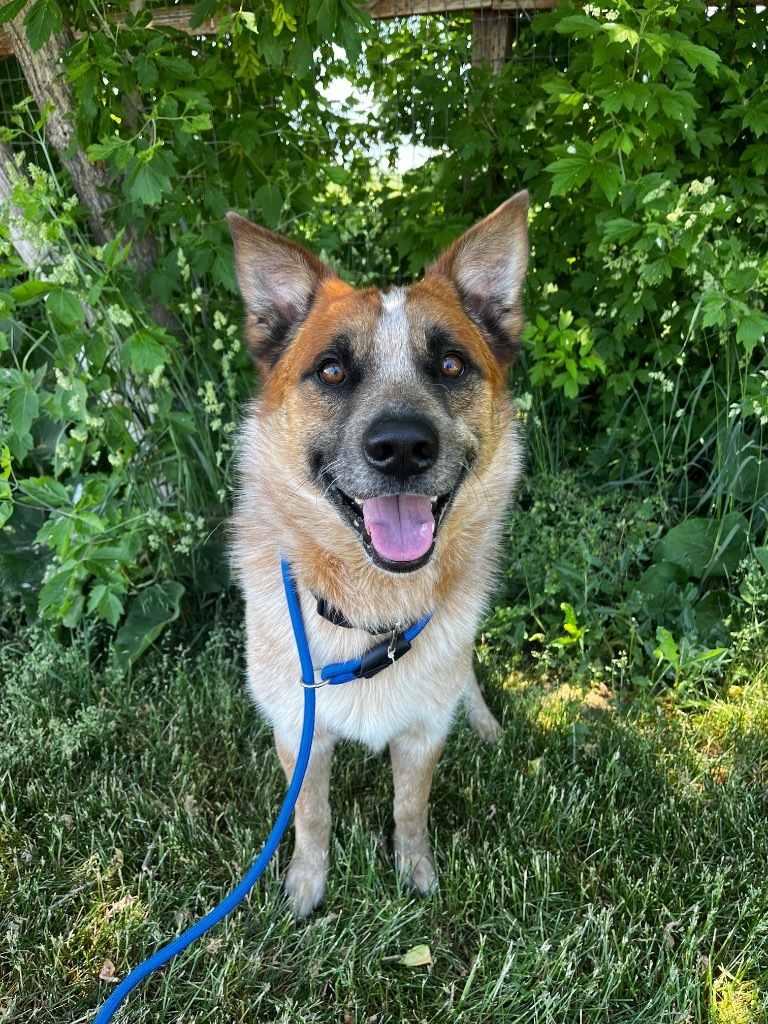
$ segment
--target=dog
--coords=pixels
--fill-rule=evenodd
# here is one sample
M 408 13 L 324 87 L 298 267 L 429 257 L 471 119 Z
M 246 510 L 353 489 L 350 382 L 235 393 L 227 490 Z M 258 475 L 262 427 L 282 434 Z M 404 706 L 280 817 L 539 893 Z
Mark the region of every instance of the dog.
M 281 577 L 281 556 L 286 558 L 295 581 L 314 666 L 360 658 L 376 644 L 394 642 L 406 628 L 432 613 L 409 651 L 376 676 L 318 689 L 314 740 L 306 777 L 295 811 L 295 847 L 284 885 L 297 917 L 309 915 L 324 899 L 331 827 L 329 788 L 332 754 L 338 740 L 355 740 L 377 752 L 389 745 L 394 784 L 394 861 L 406 884 L 427 895 L 437 882 L 427 827 L 428 802 L 434 770 L 458 707 L 464 701 L 469 723 L 481 739 L 494 743 L 501 729 L 481 695 L 472 665 L 474 638 L 492 590 L 506 513 L 522 462 L 522 446 L 505 378 L 518 349 L 523 319 L 521 293 L 528 264 L 527 193 L 519 192 L 466 232 L 427 268 L 422 281 L 403 287 L 354 289 L 307 249 L 230 212 L 238 284 L 245 307 L 245 333 L 263 385 L 239 430 L 238 486 L 233 517 L 233 561 L 245 597 L 248 690 L 273 729 L 278 756 L 289 780 L 295 766 L 303 720 L 299 662 Z

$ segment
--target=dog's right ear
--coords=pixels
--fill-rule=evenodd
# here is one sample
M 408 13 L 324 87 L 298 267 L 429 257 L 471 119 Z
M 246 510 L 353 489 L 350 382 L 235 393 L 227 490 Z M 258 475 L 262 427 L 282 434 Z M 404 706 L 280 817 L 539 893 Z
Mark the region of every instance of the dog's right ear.
M 251 352 L 262 374 L 266 374 L 276 363 L 308 314 L 316 291 L 323 282 L 338 276 L 333 270 L 300 245 L 253 223 L 234 212 L 228 212 L 227 218 L 235 249 L 235 265 L 240 292 L 247 310 L 246 333 Z

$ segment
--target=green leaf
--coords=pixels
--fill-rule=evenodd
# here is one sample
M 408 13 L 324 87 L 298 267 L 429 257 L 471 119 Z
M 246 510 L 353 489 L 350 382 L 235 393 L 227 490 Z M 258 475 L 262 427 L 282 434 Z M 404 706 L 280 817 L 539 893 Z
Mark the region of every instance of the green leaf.
M 692 70 L 702 66 L 707 73 L 713 77 L 717 75 L 721 60 L 720 56 L 714 51 L 692 42 L 684 36 L 677 36 L 675 42 L 675 48 Z
M 60 618 L 66 611 L 72 599 L 76 597 L 79 592 L 79 587 L 76 569 L 72 562 L 67 562 L 61 569 L 51 576 L 42 588 L 39 597 L 39 611 L 45 618 Z
M 712 291 L 705 294 L 702 300 L 702 322 L 703 326 L 721 326 L 725 324 L 726 318 L 725 308 L 729 298 L 722 292 L 718 292 Z
M 174 340 L 163 328 L 143 328 L 131 335 L 124 346 L 124 350 L 133 369 L 140 374 L 149 373 L 167 361 L 169 349 L 174 345 Z
M 169 72 L 172 78 L 184 81 L 191 81 L 195 79 L 196 75 L 193 65 L 187 60 L 182 58 L 157 55 L 156 58 L 157 64 Z
M 687 573 L 680 565 L 670 562 L 663 561 L 649 566 L 635 583 L 631 584 L 631 588 L 639 591 L 647 598 L 653 598 L 658 595 L 663 595 L 670 584 L 681 585 L 685 584 L 688 579 Z
M 637 31 L 622 23 L 617 22 L 604 25 L 603 28 L 613 43 L 628 43 L 629 47 L 634 49 L 640 41 L 640 36 Z
M 594 165 L 593 177 L 605 196 L 609 203 L 613 204 L 622 186 L 624 179 L 619 167 L 613 164 L 608 164 L 598 163 Z
M 25 7 L 27 0 L 11 0 L 0 8 L 0 25 L 5 24 L 17 16 Z
M 109 159 L 116 151 L 127 148 L 133 149 L 130 143 L 116 135 L 107 138 L 100 142 L 88 146 L 86 152 L 90 161 L 95 162 Z
M 625 218 L 616 218 L 605 222 L 602 229 L 603 240 L 611 242 L 617 242 L 620 244 L 625 244 L 631 241 L 638 233 L 641 230 L 638 224 Z
M 131 242 L 120 248 L 125 229 L 121 228 L 113 239 L 110 240 L 104 248 L 102 254 L 102 261 L 105 266 L 110 269 L 114 269 L 122 264 L 126 258 L 131 248 Z
M 656 632 L 656 636 L 659 646 L 653 653 L 657 659 L 666 661 L 674 666 L 679 666 L 680 660 L 679 648 L 673 636 L 668 629 L 658 626 Z
M 10 499 L 5 497 L 5 490 L 2 484 L 0 484 L 0 528 L 4 526 L 10 518 L 13 513 L 14 509 L 13 503 Z
M 592 170 L 592 161 L 588 155 L 578 153 L 563 157 L 546 166 L 545 170 L 552 174 L 551 195 L 563 195 L 583 185 L 588 179 Z
M 754 550 L 755 557 L 762 568 L 768 574 L 768 547 L 756 547 Z
M 186 589 L 180 582 L 168 581 L 164 583 L 150 585 L 133 599 L 126 621 L 118 632 L 115 643 L 115 658 L 120 667 L 127 668 L 154 642 L 168 624 L 178 618 L 180 611 L 180 601 Z
M 49 40 L 50 36 L 61 29 L 62 19 L 61 7 L 54 0 L 36 0 L 25 16 L 24 23 L 31 50 L 36 53 Z
M 14 390 L 9 399 L 6 408 L 8 419 L 15 434 L 20 437 L 28 434 L 34 421 L 38 415 L 40 403 L 38 394 L 32 387 L 23 386 Z
M 422 966 L 428 966 L 433 964 L 433 958 L 429 946 L 425 944 L 420 944 L 413 947 L 401 957 L 400 963 L 405 966 L 412 968 Z
M 96 612 L 100 618 L 105 619 L 111 626 L 116 626 L 123 613 L 123 603 L 115 592 L 108 584 L 100 583 L 94 586 L 90 592 L 87 609 L 89 613 Z
M 10 290 L 10 294 L 15 301 L 21 303 L 37 298 L 41 295 L 49 292 L 52 286 L 49 282 L 33 280 L 31 280 L 15 286 Z
M 731 613 L 731 598 L 726 590 L 712 590 L 705 594 L 694 606 L 694 617 L 697 630 L 702 637 L 711 634 L 719 629 L 725 629 L 724 621 Z
M 586 15 L 570 15 L 559 20 L 555 26 L 555 30 L 561 34 L 569 34 L 573 35 L 577 38 L 587 38 L 594 35 L 602 30 L 601 24 L 594 19 Z
M 715 547 L 707 576 L 722 576 L 735 573 L 741 561 L 747 553 L 749 537 L 749 524 L 745 516 L 738 512 L 732 512 L 725 515 L 719 523 Z
M 46 300 L 46 310 L 59 327 L 69 331 L 85 320 L 85 313 L 81 302 L 71 291 L 58 287 L 51 290 Z
M 157 64 L 148 53 L 141 53 L 133 61 L 133 70 L 136 75 L 139 86 L 143 90 L 151 90 L 156 86 L 159 76 Z
M 671 529 L 657 544 L 653 553 L 654 562 L 668 561 L 679 566 L 691 577 L 701 579 L 728 574 L 735 570 L 746 551 L 748 535 L 748 523 L 740 513 L 728 513 L 721 521 L 696 517 L 688 519 Z
M 185 117 L 181 123 L 181 131 L 185 134 L 193 135 L 202 132 L 212 130 L 212 123 L 210 114 L 206 113 L 201 113 L 194 115 Z
M 146 205 L 155 205 L 159 203 L 163 196 L 172 192 L 171 180 L 151 163 L 138 163 L 135 171 L 128 184 L 128 193 L 132 199 Z
M 65 506 L 71 508 L 71 502 L 69 494 L 65 486 L 54 478 L 49 476 L 24 479 L 21 484 L 21 492 L 42 506 L 58 508 Z
M 689 576 L 699 579 L 705 574 L 713 555 L 718 532 L 718 525 L 716 521 L 702 518 L 691 518 L 672 528 L 656 545 L 653 555 L 654 562 L 667 561 L 680 566 Z
M 768 316 L 756 310 L 748 310 L 740 319 L 737 327 L 736 336 L 737 341 L 742 344 L 748 353 L 752 353 L 756 346 L 765 342 L 768 331 Z
M 302 26 L 299 30 L 292 48 L 290 52 L 291 63 L 295 74 L 298 79 L 303 79 L 314 66 L 314 49 L 309 38 L 306 28 Z
M 266 227 L 275 230 L 279 225 L 284 200 L 281 191 L 274 185 L 263 185 L 255 194 L 253 198 L 254 210 L 260 212 L 260 217 Z
M 198 0 L 194 7 L 190 16 L 189 23 L 191 28 L 197 28 L 207 19 L 212 17 L 216 14 L 219 5 L 217 0 Z

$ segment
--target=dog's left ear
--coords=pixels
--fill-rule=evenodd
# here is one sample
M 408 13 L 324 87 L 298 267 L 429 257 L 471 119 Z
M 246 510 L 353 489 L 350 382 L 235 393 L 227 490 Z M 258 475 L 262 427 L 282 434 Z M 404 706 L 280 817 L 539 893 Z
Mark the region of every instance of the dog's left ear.
M 276 364 L 308 313 L 317 290 L 323 282 L 338 276 L 332 269 L 299 244 L 252 223 L 233 211 L 226 215 L 234 243 L 236 270 L 239 287 L 247 312 L 246 332 L 252 355 L 264 375 Z
M 449 278 L 455 286 L 466 311 L 484 330 L 499 363 L 506 367 L 512 362 L 519 349 L 519 334 L 523 325 L 521 294 L 527 268 L 529 251 L 527 226 L 528 192 L 520 191 L 464 234 L 426 270 L 426 276 L 438 275 Z

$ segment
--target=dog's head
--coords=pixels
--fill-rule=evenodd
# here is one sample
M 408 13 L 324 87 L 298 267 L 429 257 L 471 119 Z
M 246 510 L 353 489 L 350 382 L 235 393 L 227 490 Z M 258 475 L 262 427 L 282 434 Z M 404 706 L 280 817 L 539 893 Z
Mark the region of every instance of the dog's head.
M 492 457 L 500 436 L 496 398 L 505 386 L 506 372 L 517 351 L 522 320 L 521 291 L 527 265 L 527 193 L 521 191 L 464 234 L 426 272 L 423 282 L 404 288 L 355 290 L 303 247 L 231 213 L 229 223 L 235 245 L 237 274 L 247 313 L 246 334 L 262 379 L 261 408 L 280 412 L 282 428 L 290 434 L 292 461 L 299 460 L 310 487 L 332 506 L 345 527 L 356 534 L 373 564 L 391 573 L 413 572 L 430 561 L 438 533 L 468 477 L 479 474 Z

